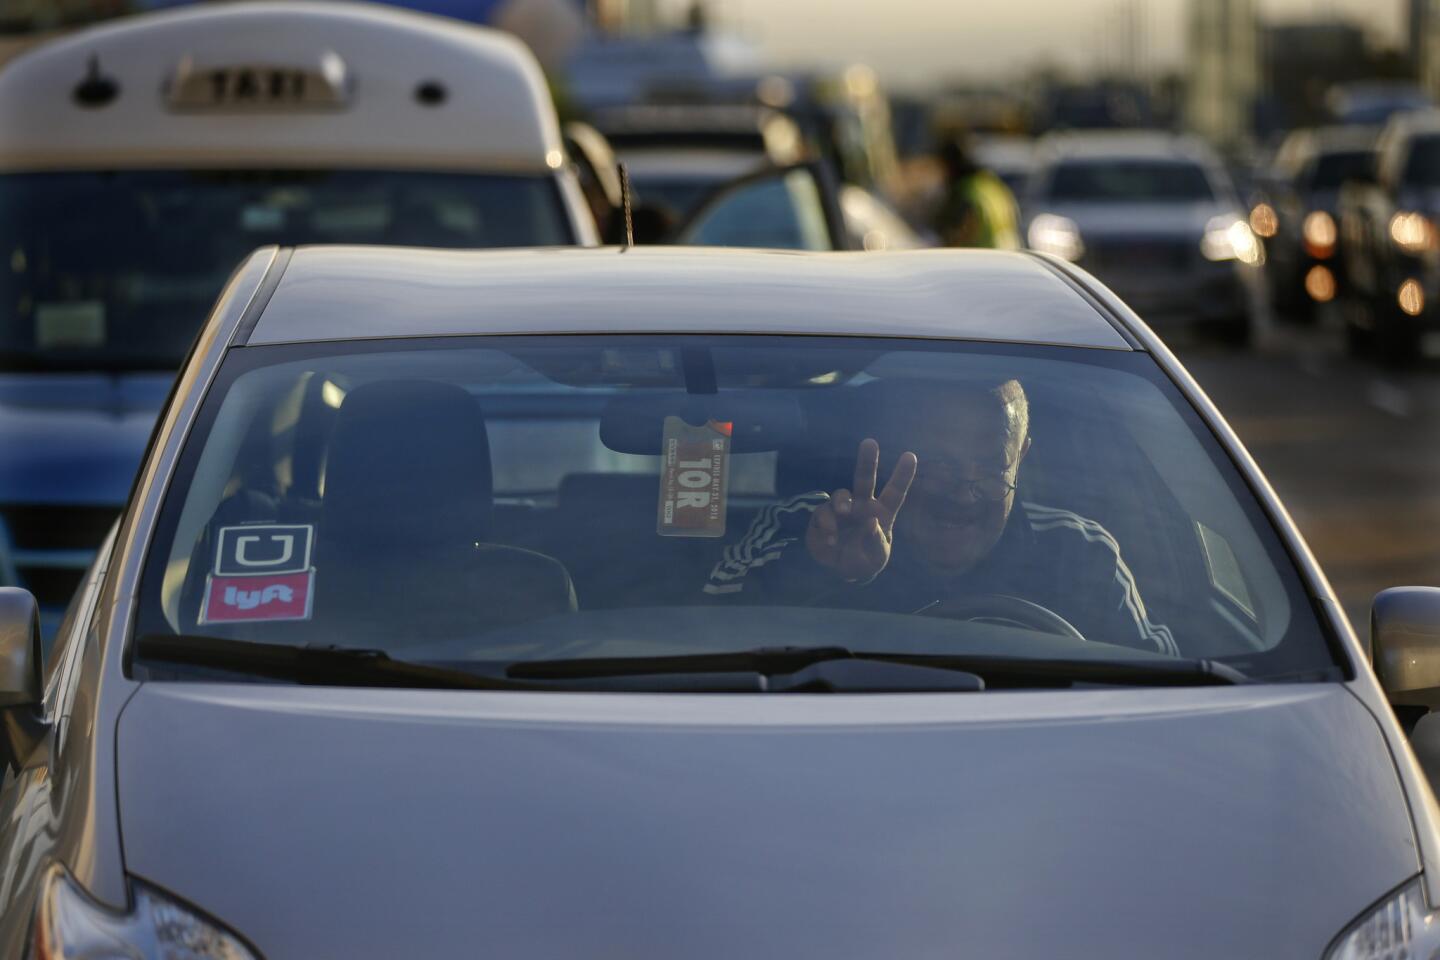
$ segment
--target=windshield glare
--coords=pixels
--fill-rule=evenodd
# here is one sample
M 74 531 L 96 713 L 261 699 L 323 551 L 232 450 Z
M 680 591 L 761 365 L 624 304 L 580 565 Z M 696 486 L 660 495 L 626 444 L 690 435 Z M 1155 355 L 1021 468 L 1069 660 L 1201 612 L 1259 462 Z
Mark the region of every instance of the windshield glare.
M 320 243 L 391 244 L 459 248 L 564 244 L 573 241 L 555 184 L 545 177 L 365 171 L 237 171 L 169 172 L 130 171 L 7 175 L 0 178 L 0 238 L 9 268 L 0 272 L 0 296 L 8 307 L 0 322 L 0 369 L 167 370 L 177 367 L 230 272 L 257 246 Z
M 1170 161 L 1107 160 L 1103 161 L 1067 161 L 1054 168 L 1049 188 L 1049 200 L 1068 202 L 1109 202 L 1132 203 L 1174 202 L 1200 203 L 1213 201 L 1215 196 L 1204 170 L 1196 164 Z
M 255 347 L 231 351 L 194 430 L 163 509 L 142 585 L 137 635 L 198 635 L 272 643 L 381 649 L 393 657 L 502 675 L 509 664 L 548 659 L 673 656 L 766 648 L 835 646 L 890 653 L 1117 659 L 1217 658 L 1259 679 L 1334 667 L 1293 566 L 1230 463 L 1148 356 L 1114 351 L 990 346 L 950 342 L 748 336 L 549 336 Z

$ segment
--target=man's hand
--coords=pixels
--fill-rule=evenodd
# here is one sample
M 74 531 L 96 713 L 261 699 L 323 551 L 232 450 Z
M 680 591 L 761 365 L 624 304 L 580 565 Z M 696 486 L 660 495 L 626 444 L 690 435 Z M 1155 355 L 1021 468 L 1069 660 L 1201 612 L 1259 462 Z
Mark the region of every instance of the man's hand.
M 879 496 L 875 496 L 879 455 L 878 443 L 873 439 L 866 439 L 860 443 L 856 464 L 853 493 L 843 489 L 833 492 L 830 502 L 813 511 L 806 533 L 806 545 L 815 561 L 848 581 L 868 581 L 884 570 L 889 561 L 895 520 L 915 477 L 918 463 L 915 454 L 908 452 L 902 454 L 888 482 Z

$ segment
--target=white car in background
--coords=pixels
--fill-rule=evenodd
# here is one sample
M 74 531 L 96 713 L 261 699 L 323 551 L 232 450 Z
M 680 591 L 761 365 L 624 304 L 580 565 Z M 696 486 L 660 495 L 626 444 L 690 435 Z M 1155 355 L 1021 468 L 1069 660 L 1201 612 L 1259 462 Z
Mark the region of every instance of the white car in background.
M 1207 145 L 1192 137 L 1155 132 L 1087 132 L 1048 135 L 1038 143 L 1035 168 L 1023 199 L 1028 246 L 1083 265 L 1162 332 L 1176 324 L 1199 325 L 1234 342 L 1246 342 L 1263 306 L 1263 248 L 1249 227 L 1244 207 L 1219 159 Z

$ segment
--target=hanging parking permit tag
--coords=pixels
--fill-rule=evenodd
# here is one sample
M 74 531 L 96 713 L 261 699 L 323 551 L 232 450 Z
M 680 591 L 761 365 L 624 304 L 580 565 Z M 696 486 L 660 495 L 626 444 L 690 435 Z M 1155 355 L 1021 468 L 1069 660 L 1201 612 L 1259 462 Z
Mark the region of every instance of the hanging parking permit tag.
M 668 416 L 664 422 L 662 449 L 660 493 L 657 517 L 657 533 L 663 536 L 688 537 L 722 537 L 725 532 L 729 461 L 732 424 L 712 420 L 702 426 L 692 426 L 680 417 Z

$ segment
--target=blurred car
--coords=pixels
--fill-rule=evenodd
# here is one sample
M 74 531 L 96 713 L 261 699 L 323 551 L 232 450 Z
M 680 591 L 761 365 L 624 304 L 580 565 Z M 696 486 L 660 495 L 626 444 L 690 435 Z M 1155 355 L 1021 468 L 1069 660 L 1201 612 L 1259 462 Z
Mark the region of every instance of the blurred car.
M 1359 642 L 1279 502 L 1223 421 L 1158 338 L 1075 266 L 1031 254 L 980 252 L 839 255 L 675 249 L 459 252 L 316 247 L 258 252 L 236 274 L 204 328 L 158 429 L 130 506 L 43 663 L 30 595 L 0 590 L 0 748 L 12 765 L 0 790 L 0 954 L 62 960 L 84 957 L 390 960 L 425 952 L 540 957 L 922 957 L 955 951 L 990 957 L 1339 958 L 1432 955 L 1440 946 L 1440 831 L 1434 799 Z M 789 522 L 847 503 L 878 525 L 877 501 L 892 511 L 894 564 L 917 564 L 939 536 L 973 543 L 975 523 L 928 518 L 961 502 L 1005 514 L 992 573 L 925 581 L 910 567 L 863 582 L 805 566 Z M 1398 701 L 1435 702 L 1439 591 L 1409 590 L 1377 603 L 1377 655 Z M 752 593 L 776 566 L 796 577 L 790 593 Z M 1110 582 L 1063 581 L 1071 565 L 1087 563 Z M 1096 907 L 1096 890 L 1125 907 L 1127 923 Z
M 859 186 L 838 183 L 825 165 L 805 162 L 812 156 L 799 127 L 785 114 L 768 108 L 733 104 L 694 103 L 643 105 L 597 113 L 594 120 L 630 176 L 637 201 L 645 207 L 658 207 L 669 226 L 665 241 L 754 247 L 814 249 L 906 249 L 924 245 L 922 240 L 887 203 Z M 738 192 L 737 187 L 746 188 L 745 215 L 727 218 L 723 236 L 714 229 L 690 229 L 689 222 L 701 216 L 713 224 L 709 211 Z M 844 226 L 835 236 L 825 223 L 834 214 L 815 215 L 822 207 L 835 209 Z
M 1372 173 L 1353 179 L 1342 189 L 1339 204 L 1339 235 L 1346 279 L 1343 305 L 1349 344 L 1353 352 L 1362 354 L 1376 348 L 1385 360 L 1402 364 L 1418 355 L 1424 333 L 1435 331 L 1440 320 L 1434 301 L 1440 296 L 1440 247 L 1435 226 L 1440 216 L 1440 111 L 1400 114 L 1385 127 L 1377 144 L 1377 157 Z
M 635 105 L 595 112 L 592 125 L 607 139 L 617 158 L 626 164 L 638 201 L 665 207 L 677 220 L 689 215 L 710 194 L 728 182 L 767 167 L 791 165 L 809 157 L 800 127 L 783 114 L 766 108 L 734 104 L 693 103 Z
M 1235 342 L 1247 340 L 1264 292 L 1259 269 L 1264 252 L 1248 225 L 1246 213 L 1221 163 L 1210 148 L 1192 137 L 1145 132 L 1049 134 L 1036 148 L 1036 163 L 1023 200 L 1027 242 L 1033 248 L 1083 265 L 1160 328 L 1176 324 L 1201 325 Z
M 1339 253 L 1338 207 L 1341 189 L 1348 181 L 1373 177 L 1377 129 L 1357 126 L 1296 130 L 1289 135 L 1278 150 L 1261 199 L 1251 210 L 1250 225 L 1265 244 L 1267 273 L 1272 297 L 1277 307 L 1294 318 L 1311 319 L 1314 305 L 1335 301 L 1344 283 L 1343 257 Z
M 257 245 L 272 242 L 392 243 L 452 247 L 594 243 L 597 233 L 572 172 L 564 166 L 556 116 L 539 67 L 523 45 L 503 33 L 369 4 L 241 2 L 139 16 L 81 31 L 32 50 L 0 69 L 0 238 L 10 265 L 0 280 L 6 312 L 0 323 L 0 572 L 0 583 L 25 585 L 40 597 L 47 625 L 52 627 L 129 490 L 155 415 L 214 297 L 237 262 Z

